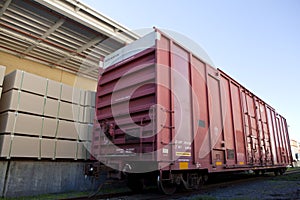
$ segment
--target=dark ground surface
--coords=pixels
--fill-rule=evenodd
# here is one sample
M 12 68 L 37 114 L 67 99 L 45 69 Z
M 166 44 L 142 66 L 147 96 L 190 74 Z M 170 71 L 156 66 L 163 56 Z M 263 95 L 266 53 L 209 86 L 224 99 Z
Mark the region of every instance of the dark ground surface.
M 215 200 L 230 199 L 237 200 L 268 199 L 283 199 L 300 200 L 300 168 L 290 170 L 285 174 L 280 176 L 276 176 L 272 173 L 270 173 L 257 177 L 253 175 L 243 177 L 228 181 L 214 181 L 203 187 L 201 191 L 184 192 L 180 192 L 171 196 L 161 195 L 156 191 L 154 190 L 145 191 L 144 193 L 127 196 L 118 197 L 109 199 L 116 200 L 138 200 L 163 199 L 196 200 Z
M 229 184 L 223 187 L 218 188 L 211 191 L 206 191 L 201 194 L 188 197 L 179 198 L 180 200 L 189 199 L 197 200 L 204 199 L 265 199 L 300 199 L 300 172 L 296 173 L 293 173 L 280 176 L 275 176 L 271 174 L 267 174 L 263 177 L 260 177 L 256 180 L 251 180 L 247 182 L 236 184 Z

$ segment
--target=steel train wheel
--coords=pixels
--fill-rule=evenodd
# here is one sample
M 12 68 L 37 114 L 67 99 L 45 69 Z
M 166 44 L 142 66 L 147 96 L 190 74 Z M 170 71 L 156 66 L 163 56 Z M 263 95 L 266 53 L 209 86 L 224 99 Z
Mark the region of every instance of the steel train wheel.
M 279 172 L 280 174 L 281 175 L 282 175 L 286 172 L 287 168 L 281 168 Z
M 286 168 L 280 168 L 275 170 L 274 169 L 274 174 L 275 176 L 282 175 L 286 172 Z
M 127 186 L 134 192 L 138 193 L 143 191 L 145 187 L 144 180 L 143 178 L 138 176 L 131 175 L 129 176 L 128 177 L 127 182 Z
M 177 189 L 177 185 L 170 180 L 164 180 L 160 178 L 162 177 L 158 176 L 157 180 L 157 184 L 158 188 L 161 192 L 165 194 L 170 195 L 175 193 Z

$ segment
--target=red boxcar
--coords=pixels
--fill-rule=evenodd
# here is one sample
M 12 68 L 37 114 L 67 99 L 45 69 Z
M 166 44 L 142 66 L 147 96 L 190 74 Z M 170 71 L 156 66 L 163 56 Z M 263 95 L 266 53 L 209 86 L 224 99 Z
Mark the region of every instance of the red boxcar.
M 273 171 L 281 174 L 291 162 L 291 153 L 286 120 L 270 106 L 222 71 L 211 66 L 205 56 L 194 53 L 166 33 L 156 29 L 155 31 L 134 42 L 106 57 L 104 63 L 105 70 L 100 73 L 96 103 L 96 115 L 101 128 L 99 132 L 94 132 L 92 147 L 92 153 L 97 160 L 111 168 L 128 174 L 129 186 L 134 189 L 141 189 L 141 179 L 147 175 L 156 176 L 159 187 L 166 193 L 173 193 L 180 182 L 187 188 L 196 188 L 207 179 L 208 173 L 248 170 L 253 170 L 257 172 Z

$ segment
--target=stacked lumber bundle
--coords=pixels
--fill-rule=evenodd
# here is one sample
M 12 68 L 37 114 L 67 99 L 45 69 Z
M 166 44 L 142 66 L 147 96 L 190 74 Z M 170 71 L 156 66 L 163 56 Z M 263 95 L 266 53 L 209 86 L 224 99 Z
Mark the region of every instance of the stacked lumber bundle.
M 2 88 L 5 72 L 6 68 L 4 66 L 0 66 L 0 100 L 1 98 L 2 92 Z
M 54 159 L 60 158 L 69 159 L 89 159 L 89 153 L 85 147 L 89 147 L 93 128 L 93 124 L 95 101 L 95 92 L 82 90 L 32 74 L 23 71 L 17 70 L 5 76 L 4 80 L 2 97 L 0 101 L 0 157 L 4 157 L 8 158 L 15 157 L 47 158 Z
M 106 141 L 106 137 L 102 136 L 104 134 L 101 134 L 101 127 L 99 123 L 95 117 L 94 122 L 94 123 L 92 135 L 91 148 L 90 146 L 91 152 L 91 154 L 94 159 L 99 160 L 101 156 L 101 151 L 100 146 L 101 148 L 101 142 L 109 142 L 108 139 Z

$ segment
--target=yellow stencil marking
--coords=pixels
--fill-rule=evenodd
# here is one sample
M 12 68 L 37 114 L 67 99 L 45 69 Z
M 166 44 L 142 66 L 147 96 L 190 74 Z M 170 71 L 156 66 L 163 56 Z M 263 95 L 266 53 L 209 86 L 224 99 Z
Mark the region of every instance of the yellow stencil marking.
M 216 164 L 216 166 L 221 166 L 223 163 L 219 161 L 217 161 Z
M 176 156 L 191 156 L 191 153 L 189 152 L 176 152 Z
M 188 162 L 180 162 L 179 165 L 179 169 L 188 169 Z

